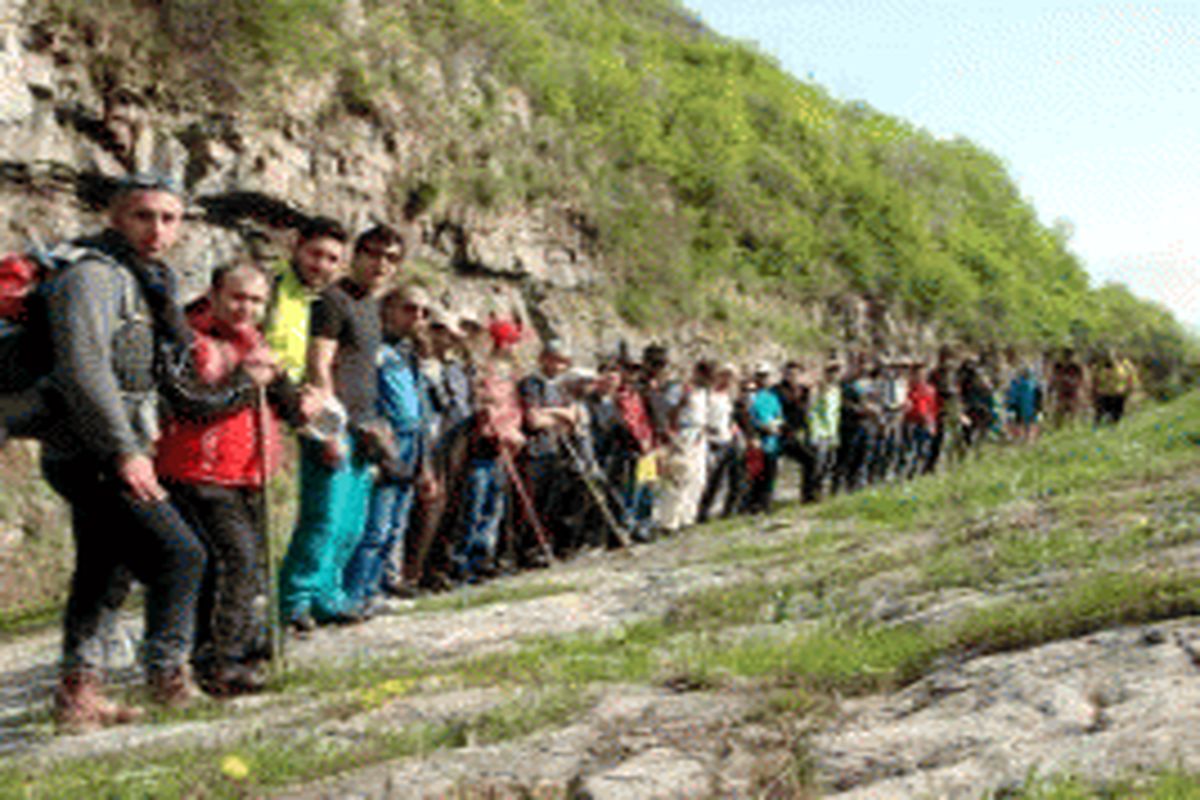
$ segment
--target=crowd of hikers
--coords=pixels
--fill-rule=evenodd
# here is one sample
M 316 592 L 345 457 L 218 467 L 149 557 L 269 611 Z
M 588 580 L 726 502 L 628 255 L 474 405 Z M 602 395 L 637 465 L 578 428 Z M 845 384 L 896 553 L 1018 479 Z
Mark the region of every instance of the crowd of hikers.
M 299 509 L 277 579 L 277 621 L 301 637 L 320 625 L 361 623 L 395 597 L 477 583 L 506 570 L 544 565 L 585 548 L 628 547 L 721 515 L 770 512 L 782 459 L 796 462 L 802 502 L 930 472 L 990 439 L 1031 440 L 1045 418 L 1054 426 L 1093 412 L 1097 424 L 1118 422 L 1138 380 L 1131 362 L 1111 352 L 1087 365 L 1069 350 L 1044 359 L 944 349 L 929 361 L 860 353 L 746 368 L 705 358 L 677 365 L 661 344 L 579 358 L 568 341 L 538 337 L 515 310 L 448 308 L 402 274 L 409 243 L 394 228 L 379 224 L 353 237 L 335 220 L 317 217 L 302 224 L 285 264 L 238 261 L 213 271 L 209 291 L 183 308 L 166 257 L 184 225 L 184 199 L 170 179 L 134 175 L 116 189 L 105 231 L 58 247 L 56 266 L 41 284 L 48 369 L 26 392 L 4 395 L 1 433 L 41 438 L 44 477 L 70 506 L 77 561 L 65 614 L 61 676 L 55 695 L 55 719 L 66 730 L 90 730 L 139 718 L 141 709 L 109 699 L 103 691 L 103 642 L 135 580 L 146 588 L 143 660 L 151 703 L 184 707 L 200 695 L 227 696 L 259 691 L 271 649 L 263 643 L 265 492 L 283 460 L 285 425 L 298 439 Z M 6 274 L 29 259 L 9 258 L 0 267 L 0 296 Z M 537 365 L 522 370 L 519 354 L 533 348 Z

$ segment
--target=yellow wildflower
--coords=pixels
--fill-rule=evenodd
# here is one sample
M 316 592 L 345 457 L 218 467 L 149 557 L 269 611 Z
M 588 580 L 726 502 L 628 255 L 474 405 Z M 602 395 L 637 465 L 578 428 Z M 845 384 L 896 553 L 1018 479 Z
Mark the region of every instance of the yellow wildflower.
M 228 755 L 222 759 L 220 767 L 222 774 L 231 779 L 236 781 L 240 781 L 245 779 L 249 776 L 250 770 L 246 762 L 236 755 Z

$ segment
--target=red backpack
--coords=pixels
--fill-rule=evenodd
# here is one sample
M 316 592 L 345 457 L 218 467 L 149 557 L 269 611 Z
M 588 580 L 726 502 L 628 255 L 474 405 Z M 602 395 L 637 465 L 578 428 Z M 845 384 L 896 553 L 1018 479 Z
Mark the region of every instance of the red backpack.
M 30 388 L 47 367 L 46 356 L 50 349 L 45 335 L 44 314 L 40 307 L 41 297 L 39 290 L 47 273 L 46 265 L 35 257 L 24 254 L 9 254 L 0 258 L 0 393 L 15 393 Z
M 0 324 L 20 324 L 24 322 L 29 299 L 39 284 L 44 270 L 41 264 L 33 258 L 24 254 L 9 254 L 0 258 Z

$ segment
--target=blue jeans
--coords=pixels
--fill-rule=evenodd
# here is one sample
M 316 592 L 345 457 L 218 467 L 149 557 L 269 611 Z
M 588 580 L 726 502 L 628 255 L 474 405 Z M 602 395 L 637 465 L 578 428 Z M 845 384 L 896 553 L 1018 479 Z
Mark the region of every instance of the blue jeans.
M 654 510 L 656 499 L 654 485 L 632 481 L 625 492 L 625 512 L 621 523 L 629 530 L 636 541 L 648 541 L 652 535 Z
M 908 477 L 922 472 L 930 461 L 933 451 L 934 434 L 922 426 L 916 425 L 910 425 L 906 432 L 908 454 L 907 458 L 908 462 L 906 472 Z
M 413 482 L 385 482 L 376 484 L 372 493 L 365 531 L 345 571 L 344 580 L 345 592 L 350 602 L 357 607 L 379 594 L 388 565 L 397 553 L 402 560 L 405 540 L 411 517 L 415 494 Z
M 472 578 L 478 570 L 488 564 L 494 558 L 500 530 L 506 509 L 506 497 L 500 477 L 500 465 L 497 458 L 471 460 L 467 468 L 465 499 L 466 509 L 466 520 L 464 536 L 455 553 L 455 561 L 462 576 L 467 579 Z

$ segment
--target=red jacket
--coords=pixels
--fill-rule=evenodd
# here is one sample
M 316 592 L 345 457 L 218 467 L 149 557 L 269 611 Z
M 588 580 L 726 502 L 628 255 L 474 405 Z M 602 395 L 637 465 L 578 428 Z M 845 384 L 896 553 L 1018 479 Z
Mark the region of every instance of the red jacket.
M 921 425 L 931 432 L 937 430 L 937 421 L 940 410 L 940 400 L 937 392 L 932 383 L 925 381 L 913 383 L 909 388 L 905 420 L 911 424 Z
M 253 405 L 212 420 L 196 421 L 180 418 L 167 418 L 156 450 L 156 469 L 161 478 L 184 483 L 197 483 L 236 487 L 261 487 L 263 480 L 258 409 Z M 195 334 L 193 355 L 197 373 L 203 381 L 214 385 L 225 379 L 252 352 L 265 345 L 262 335 L 256 328 L 233 328 L 216 321 L 205 307 L 188 316 Z M 273 472 L 279 467 L 281 450 L 280 427 L 277 415 L 268 407 L 266 425 L 266 448 L 269 470 Z
M 638 446 L 639 452 L 644 454 L 650 452 L 654 447 L 654 429 L 644 401 L 640 393 L 633 387 L 623 384 L 616 392 L 616 402 L 619 415 L 623 424 Z

